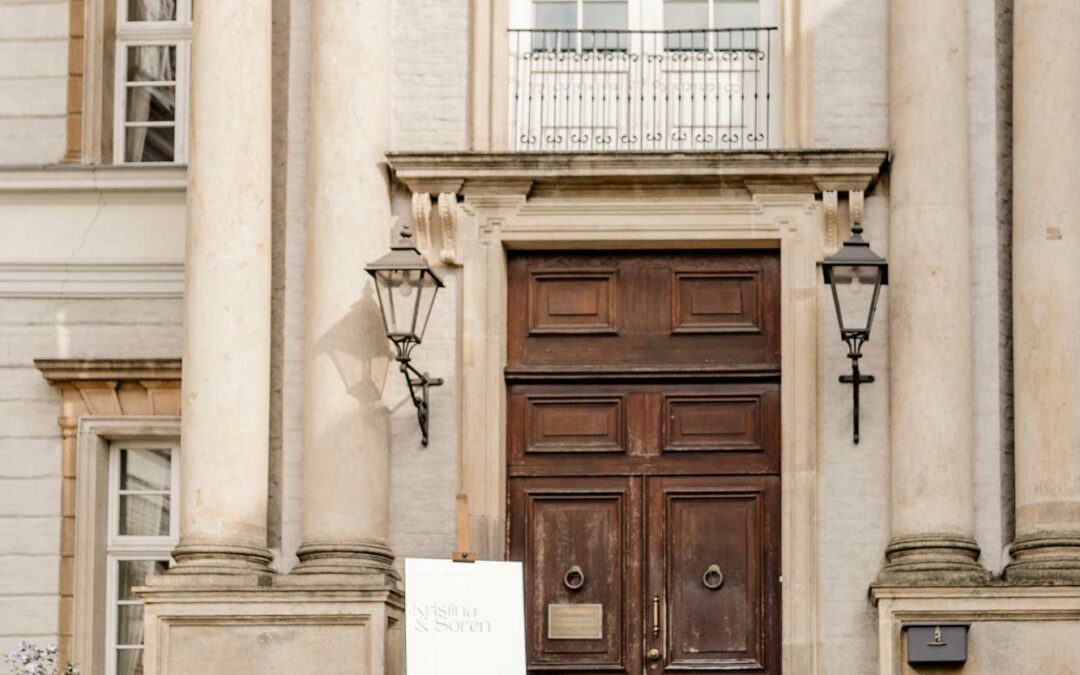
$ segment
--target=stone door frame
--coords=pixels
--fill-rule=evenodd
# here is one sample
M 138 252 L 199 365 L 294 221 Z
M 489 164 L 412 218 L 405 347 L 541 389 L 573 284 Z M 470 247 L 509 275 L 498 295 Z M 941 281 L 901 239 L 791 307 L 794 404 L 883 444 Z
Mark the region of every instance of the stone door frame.
M 838 205 L 838 193 L 847 193 L 851 211 L 861 210 L 863 193 L 873 186 L 885 163 L 885 153 L 874 151 L 683 154 L 675 155 L 400 154 L 389 157 L 395 176 L 411 190 L 421 245 L 437 252 L 443 263 L 462 265 L 459 317 L 461 321 L 459 414 L 461 491 L 467 500 L 469 540 L 478 559 L 503 559 L 506 549 L 506 425 L 507 249 L 779 248 L 781 259 L 781 468 L 782 671 L 814 674 L 820 671 L 818 484 L 822 440 L 819 336 L 822 330 L 820 259 L 838 244 Z M 435 246 L 429 220 L 433 193 L 438 195 L 441 246 Z

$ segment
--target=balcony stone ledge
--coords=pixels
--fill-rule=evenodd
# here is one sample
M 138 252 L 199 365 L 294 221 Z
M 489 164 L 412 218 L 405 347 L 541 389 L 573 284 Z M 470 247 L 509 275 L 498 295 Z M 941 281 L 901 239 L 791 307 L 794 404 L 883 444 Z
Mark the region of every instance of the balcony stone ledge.
M 514 186 L 525 191 L 547 184 L 640 188 L 744 189 L 752 193 L 820 193 L 836 190 L 869 191 L 886 169 L 889 156 L 883 149 L 813 149 L 800 150 L 689 152 L 559 153 L 481 152 L 401 152 L 388 154 L 387 159 L 395 177 L 415 193 L 462 193 L 471 187 Z

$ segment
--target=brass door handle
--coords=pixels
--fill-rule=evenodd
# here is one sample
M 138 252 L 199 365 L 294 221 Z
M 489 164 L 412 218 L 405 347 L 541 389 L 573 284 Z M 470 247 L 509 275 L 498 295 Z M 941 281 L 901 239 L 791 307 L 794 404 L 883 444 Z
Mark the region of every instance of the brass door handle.
M 647 651 L 646 658 L 651 661 L 656 661 L 661 658 L 661 654 L 660 650 L 656 648 L 653 648 Z
M 659 595 L 654 595 L 652 599 L 652 633 L 654 637 L 659 636 L 660 632 L 660 600 Z

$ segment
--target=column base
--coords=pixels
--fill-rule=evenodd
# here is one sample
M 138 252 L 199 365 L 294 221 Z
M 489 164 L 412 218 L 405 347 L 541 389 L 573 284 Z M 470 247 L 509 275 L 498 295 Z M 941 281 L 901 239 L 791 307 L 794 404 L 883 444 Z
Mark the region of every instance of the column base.
M 880 572 L 875 585 L 892 586 L 931 586 L 982 585 L 990 579 L 990 574 L 978 562 L 980 550 L 973 538 L 954 535 L 926 534 L 894 538 L 886 549 L 887 561 Z
M 273 558 L 271 552 L 266 548 L 227 544 L 204 545 L 200 544 L 181 544 L 174 549 L 172 554 L 177 566 L 169 570 L 169 575 L 242 575 L 269 576 L 273 573 L 270 566 Z
M 391 567 L 395 557 L 391 549 L 379 540 L 365 540 L 348 543 L 335 542 L 331 543 L 313 542 L 301 544 L 297 552 L 300 563 L 293 570 L 293 574 L 340 574 L 383 575 L 397 579 L 399 574 Z
M 1005 578 L 1011 583 L 1041 585 L 1080 585 L 1080 532 L 1046 532 L 1016 538 L 1009 551 L 1013 559 L 1005 568 Z

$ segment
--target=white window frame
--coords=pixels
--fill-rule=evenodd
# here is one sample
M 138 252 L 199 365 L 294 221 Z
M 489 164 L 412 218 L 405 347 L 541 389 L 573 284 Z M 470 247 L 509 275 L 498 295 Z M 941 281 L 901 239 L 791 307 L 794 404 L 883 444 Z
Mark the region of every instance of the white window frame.
M 117 675 L 118 628 L 119 608 L 120 604 L 142 604 L 141 601 L 120 601 L 119 596 L 119 566 L 122 561 L 157 560 L 167 559 L 172 567 L 171 552 L 178 542 L 179 524 L 179 457 L 180 447 L 178 439 L 162 439 L 158 440 L 117 440 L 109 443 L 107 488 L 108 502 L 106 510 L 107 526 L 106 552 L 105 633 L 105 675 Z M 119 534 L 120 470 L 120 451 L 126 449 L 162 449 L 167 447 L 170 451 L 170 485 L 167 493 L 170 498 L 170 520 L 168 536 L 136 536 Z
M 191 45 L 192 33 L 192 0 L 177 0 L 177 17 L 175 21 L 128 21 L 127 16 L 128 0 L 105 0 L 116 3 L 116 21 L 114 59 L 113 140 L 112 159 L 114 164 L 139 165 L 169 165 L 186 164 L 188 153 Z M 174 128 L 174 159 L 170 162 L 130 162 L 126 160 L 127 98 L 129 88 L 127 84 L 127 62 L 128 48 L 139 46 L 172 46 L 176 48 L 176 71 L 175 76 L 176 102 Z

